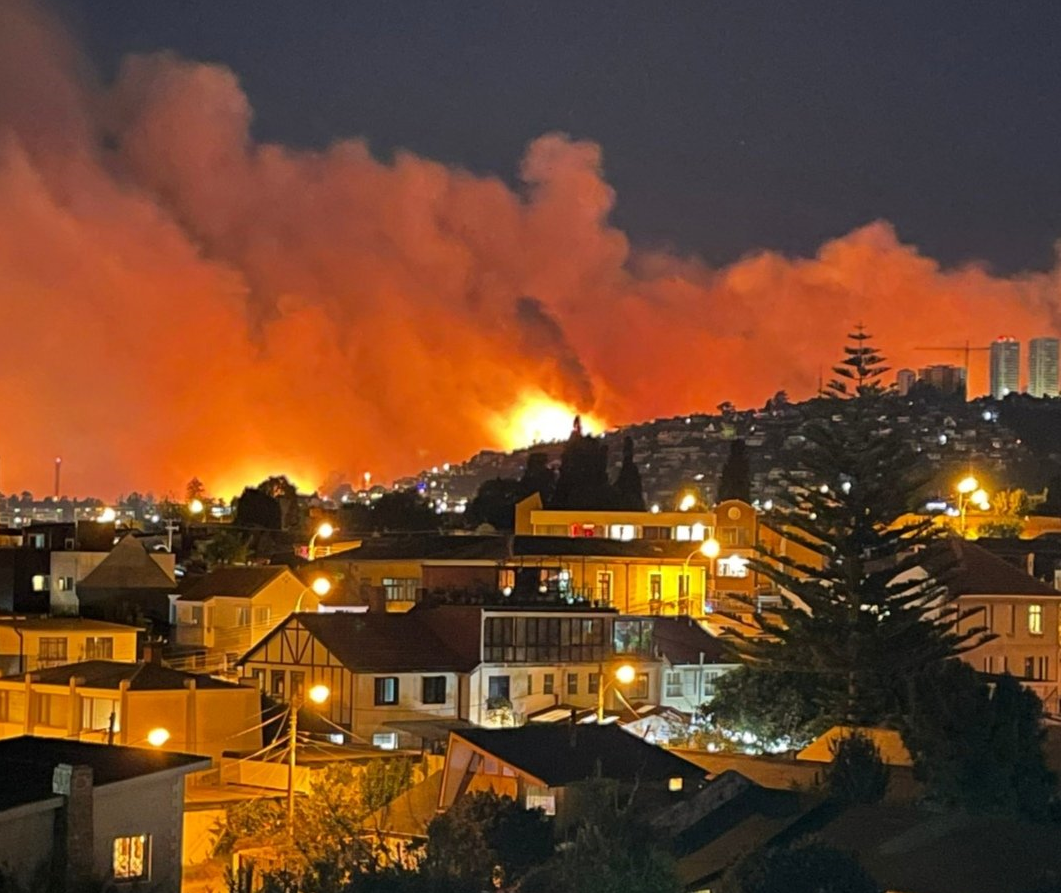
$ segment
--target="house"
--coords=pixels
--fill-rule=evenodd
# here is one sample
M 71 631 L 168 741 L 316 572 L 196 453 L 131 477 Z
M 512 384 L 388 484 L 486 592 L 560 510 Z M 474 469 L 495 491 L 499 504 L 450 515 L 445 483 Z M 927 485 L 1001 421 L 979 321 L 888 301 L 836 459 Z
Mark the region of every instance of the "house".
M 659 689 L 659 664 L 651 651 L 651 618 L 623 617 L 610 610 L 573 607 L 516 608 L 448 605 L 416 608 L 406 613 L 377 612 L 292 615 L 239 661 L 245 675 L 255 679 L 255 686 L 278 700 L 287 700 L 319 682 L 328 686 L 332 695 L 320 712 L 339 729 L 384 748 L 414 743 L 416 720 L 465 720 L 477 724 L 521 724 L 528 714 L 564 703 L 589 708 L 599 704 L 601 677 L 623 662 L 635 667 L 634 681 L 625 687 L 605 678 L 603 697 L 607 708 L 623 699 L 649 701 Z
M 178 593 L 170 596 L 171 641 L 180 651 L 197 655 L 197 659 L 183 663 L 202 669 L 227 670 L 244 653 L 275 627 L 280 620 L 298 608 L 311 611 L 317 608 L 318 596 L 286 566 L 225 566 L 181 584 Z
M 30 735 L 143 746 L 152 732 L 162 728 L 167 733 L 160 749 L 202 755 L 218 761 L 223 751 L 254 752 L 262 746 L 260 695 L 257 690 L 205 676 L 190 674 L 151 663 L 125 663 L 101 660 L 91 660 L 0 679 L 0 738 Z
M 164 627 L 168 621 L 168 596 L 176 586 L 174 554 L 164 550 L 148 551 L 137 537 L 127 534 L 84 576 L 64 575 L 64 562 L 72 555 L 77 558 L 79 553 L 52 553 L 52 580 L 62 597 L 55 599 L 56 591 L 53 587 L 53 614 L 75 613 L 99 619 L 143 622 L 158 627 Z
M 107 660 L 135 662 L 137 658 L 137 637 L 140 630 L 136 627 L 77 617 L 0 617 L 0 676 L 9 676 L 49 667 L 89 660 Z
M 962 655 L 962 659 L 978 670 L 987 673 L 1009 673 L 1018 678 L 1042 700 L 1046 711 L 1055 714 L 1061 712 L 1059 697 L 1059 660 L 1061 656 L 1061 592 L 1042 582 L 974 543 L 953 536 L 947 542 L 947 559 L 953 559 L 955 566 L 945 577 L 944 582 L 949 592 L 957 596 L 957 606 L 971 615 L 962 621 L 959 628 L 984 627 L 995 638 Z
M 651 810 L 667 806 L 696 793 L 708 783 L 704 770 L 664 749 L 647 743 L 613 725 L 533 724 L 514 729 L 468 729 L 451 732 L 439 792 L 438 810 L 446 811 L 462 794 L 488 790 L 510 797 L 527 808 L 541 808 L 548 815 L 554 815 L 563 824 L 572 785 L 596 778 L 618 781 L 620 788 L 636 798 L 638 811 L 645 815 Z
M 108 889 L 150 889 L 159 893 L 178 893 L 181 886 L 181 866 L 184 781 L 187 774 L 208 768 L 210 761 L 194 756 L 139 748 L 91 744 L 83 742 L 25 736 L 0 742 L 0 864 L 27 890 L 75 890 L 89 883 L 106 884 Z
M 714 697 L 717 681 L 723 675 L 741 665 L 734 652 L 728 649 L 720 638 L 689 617 L 659 617 L 652 627 L 652 644 L 657 654 L 663 662 L 662 683 L 657 703 L 664 707 L 672 708 L 688 714 L 695 714 L 701 704 L 708 702 Z

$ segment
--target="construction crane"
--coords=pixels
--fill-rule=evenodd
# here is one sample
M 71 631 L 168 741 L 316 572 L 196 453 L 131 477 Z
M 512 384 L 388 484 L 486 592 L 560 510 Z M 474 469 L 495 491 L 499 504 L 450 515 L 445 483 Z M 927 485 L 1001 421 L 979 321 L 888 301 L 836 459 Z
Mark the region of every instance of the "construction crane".
M 922 351 L 943 351 L 962 352 L 964 359 L 963 367 L 966 386 L 967 388 L 969 383 L 970 361 L 970 354 L 974 351 L 989 351 L 990 347 L 971 346 L 969 341 L 967 340 L 964 345 L 922 346 L 915 347 L 915 350 Z

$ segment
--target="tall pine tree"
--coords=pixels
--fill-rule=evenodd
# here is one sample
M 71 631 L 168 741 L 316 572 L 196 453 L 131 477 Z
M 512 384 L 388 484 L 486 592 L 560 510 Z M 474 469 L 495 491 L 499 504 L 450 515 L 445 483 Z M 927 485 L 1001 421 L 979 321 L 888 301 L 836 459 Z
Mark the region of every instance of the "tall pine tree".
M 739 438 L 731 441 L 728 455 L 721 472 L 718 491 L 718 502 L 729 500 L 740 500 L 747 503 L 751 503 L 751 479 L 750 466 L 745 441 Z
M 930 520 L 896 521 L 915 506 L 917 492 L 924 482 L 916 456 L 894 421 L 893 393 L 881 384 L 886 361 L 869 343 L 870 336 L 859 326 L 845 349 L 845 356 L 817 406 L 823 411 L 803 424 L 805 442 L 796 467 L 785 482 L 786 500 L 763 523 L 813 554 L 814 560 L 801 561 L 791 553 L 763 551 L 752 567 L 774 584 L 782 596 L 779 608 L 754 615 L 757 634 L 739 636 L 739 650 L 750 667 L 819 674 L 825 711 L 834 718 L 854 722 L 879 722 L 903 710 L 905 675 L 980 644 L 984 630 L 957 623 L 963 616 L 941 582 L 942 565 L 927 571 L 938 532 Z
M 632 437 L 628 435 L 623 440 L 622 464 L 614 486 L 616 493 L 617 509 L 628 511 L 645 511 L 645 501 L 643 493 L 643 485 L 639 470 L 634 461 L 634 445 Z

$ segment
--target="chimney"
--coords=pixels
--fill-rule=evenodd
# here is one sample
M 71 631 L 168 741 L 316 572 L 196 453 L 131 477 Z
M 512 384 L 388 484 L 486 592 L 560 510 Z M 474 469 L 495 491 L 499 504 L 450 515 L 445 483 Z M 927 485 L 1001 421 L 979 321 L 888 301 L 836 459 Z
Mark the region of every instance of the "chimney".
M 150 639 L 144 642 L 143 651 L 143 662 L 147 664 L 161 665 L 162 661 L 162 644 L 161 640 L 155 639 Z
M 53 772 L 53 792 L 64 796 L 65 801 L 56 818 L 55 832 L 56 874 L 64 879 L 63 889 L 72 890 L 81 889 L 94 875 L 93 772 L 92 767 L 58 764 Z

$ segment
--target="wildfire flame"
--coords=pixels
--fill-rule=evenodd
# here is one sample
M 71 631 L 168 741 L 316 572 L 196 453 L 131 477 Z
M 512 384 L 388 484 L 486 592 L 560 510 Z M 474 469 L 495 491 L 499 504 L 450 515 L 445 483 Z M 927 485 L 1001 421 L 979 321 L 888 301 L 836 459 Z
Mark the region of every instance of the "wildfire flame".
M 538 443 L 557 442 L 568 438 L 572 430 L 574 418 L 580 415 L 583 434 L 598 434 L 608 427 L 600 417 L 581 412 L 572 406 L 543 395 L 534 395 L 523 397 L 511 413 L 501 421 L 503 446 L 507 449 L 516 449 Z

